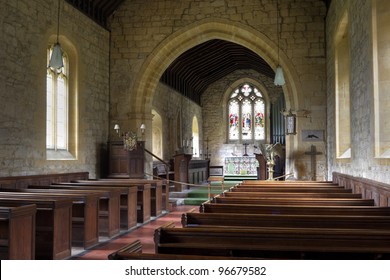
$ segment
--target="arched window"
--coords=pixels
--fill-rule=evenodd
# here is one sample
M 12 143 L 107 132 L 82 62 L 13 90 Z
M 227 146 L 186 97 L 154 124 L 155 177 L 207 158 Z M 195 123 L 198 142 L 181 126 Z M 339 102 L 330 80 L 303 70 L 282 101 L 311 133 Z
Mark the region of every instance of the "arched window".
M 198 121 L 196 116 L 193 117 L 192 126 L 192 137 L 193 155 L 195 157 L 199 157 L 200 155 L 199 137 L 199 128 Z
M 228 135 L 229 141 L 248 141 L 252 142 L 256 140 L 265 140 L 265 104 L 262 93 L 255 87 L 247 83 L 245 83 L 237 88 L 232 92 L 228 101 Z
M 340 159 L 346 159 L 351 158 L 351 122 L 350 99 L 350 50 L 348 34 L 348 15 L 346 12 L 341 21 L 336 35 L 335 50 L 336 54 L 335 58 L 336 86 L 335 84 L 336 92 L 336 116 L 335 120 L 336 134 L 336 156 Z
M 374 89 L 374 103 L 375 125 L 375 156 L 378 158 L 390 158 L 390 111 L 388 110 L 390 102 L 390 18 L 390 2 L 385 0 L 374 0 L 372 3 L 373 12 L 372 13 L 373 25 L 373 73 L 374 79 L 373 83 Z
M 153 119 L 152 120 L 152 144 L 153 142 L 152 150 L 153 154 L 154 154 L 160 158 L 163 158 L 162 134 L 162 119 L 159 113 L 158 113 L 154 110 L 152 110 Z
M 47 69 L 46 84 L 47 84 L 46 93 L 47 98 L 46 109 L 46 149 L 54 151 L 68 151 L 69 118 L 68 117 L 69 100 L 68 93 L 68 59 L 66 53 L 63 53 L 63 58 L 64 66 L 60 69 L 53 69 L 49 67 Z M 47 61 L 49 61 L 52 51 L 52 47 L 47 48 Z

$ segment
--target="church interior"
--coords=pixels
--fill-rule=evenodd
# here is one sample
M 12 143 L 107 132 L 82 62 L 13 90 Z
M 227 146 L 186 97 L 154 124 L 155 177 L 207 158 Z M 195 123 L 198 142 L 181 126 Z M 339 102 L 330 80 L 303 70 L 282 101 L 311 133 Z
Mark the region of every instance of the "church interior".
M 328 194 L 338 208 L 348 196 L 348 207 L 366 207 L 376 213 L 360 219 L 359 227 L 374 221 L 368 231 L 380 228 L 387 239 L 390 233 L 390 159 L 390 2 L 385 0 L 141 0 L 20 0 L 0 2 L 0 100 L 3 107 L 0 114 L 0 208 L 15 208 L 22 202 L 28 209 L 27 200 L 37 206 L 30 209 L 38 218 L 39 207 L 59 207 L 57 197 L 65 195 L 99 205 L 91 215 L 98 217 L 86 226 L 86 220 L 61 211 L 62 219 L 78 226 L 67 234 L 86 248 L 94 247 L 102 231 L 109 237 L 118 236 L 119 230 L 110 223 L 111 211 L 117 212 L 116 222 L 128 230 L 135 228 L 130 215 L 139 223 L 147 223 L 151 218 L 183 208 L 172 204 L 171 195 L 188 191 L 193 186 L 210 186 L 213 179 L 245 185 L 253 181 L 265 188 L 291 188 L 293 195 L 275 199 L 283 199 L 285 204 L 301 205 L 309 196 L 297 196 L 305 188 L 341 188 L 351 193 L 347 196 Z M 66 247 L 63 251 L 41 253 L 34 249 L 31 258 L 68 259 L 70 245 L 62 244 Z M 275 258 L 275 252 L 248 253 L 244 243 L 234 256 Z M 376 258 L 390 258 L 390 247 L 372 244 Z M 122 218 L 122 209 L 113 210 L 115 201 L 126 196 L 129 208 Z M 348 211 L 344 209 L 333 215 L 339 219 L 334 224 L 344 224 Z M 209 192 L 208 202 L 221 203 L 234 199 L 227 196 L 212 199 Z M 318 195 L 309 199 L 327 205 L 331 203 Z M 36 220 L 29 225 L 34 230 L 44 226 Z M 83 212 L 71 202 L 67 207 L 76 213 Z M 64 183 L 62 191 L 49 188 L 53 184 Z M 133 242 L 127 249 L 137 251 L 141 245 Z M 186 213 L 188 221 L 201 218 L 192 213 Z M 162 245 L 160 253 L 177 251 Z M 356 258 L 372 257 L 369 249 Z M 229 208 L 230 218 L 242 211 Z M 261 203 L 270 203 L 263 189 Z M 312 228 L 300 236 L 318 234 Z M 31 239 L 47 238 L 46 232 Z M 306 252 L 307 257 L 319 258 L 314 253 Z M 234 197 L 243 203 L 250 198 Z M 291 252 L 281 258 L 297 257 Z M 116 188 L 107 187 L 114 179 Z M 74 189 L 76 180 L 82 189 Z M 319 257 L 336 257 L 330 253 Z M 139 207 L 130 211 L 130 204 Z M 25 258 L 16 252 L 15 258 Z M 104 214 L 104 222 L 97 224 Z M 207 204 L 200 207 L 206 212 Z M 97 191 L 92 185 L 100 185 Z

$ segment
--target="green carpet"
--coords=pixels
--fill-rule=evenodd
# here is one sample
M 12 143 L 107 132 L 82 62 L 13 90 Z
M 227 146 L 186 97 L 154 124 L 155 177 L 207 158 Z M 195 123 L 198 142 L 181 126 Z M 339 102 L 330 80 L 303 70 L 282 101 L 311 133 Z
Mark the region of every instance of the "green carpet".
M 188 194 L 187 198 L 184 199 L 184 204 L 187 205 L 200 205 L 204 202 L 208 200 L 208 188 L 206 184 L 205 187 L 201 187 L 191 190 Z M 237 184 L 241 183 L 244 180 L 256 180 L 257 178 L 256 176 L 252 176 L 244 175 L 236 176 L 230 175 L 232 176 L 225 175 L 224 178 L 224 189 L 225 191 Z M 216 181 L 217 182 L 211 182 L 211 193 L 214 194 L 219 194 L 222 192 L 221 183 Z
M 208 188 L 206 184 L 205 187 L 201 187 L 191 190 L 188 194 L 188 195 L 184 200 L 184 204 L 187 205 L 200 205 L 204 202 L 208 200 Z M 211 193 L 215 195 L 221 193 L 222 191 L 221 184 L 216 182 L 213 182 L 211 188 Z M 226 191 L 228 189 L 238 183 L 234 182 L 225 182 L 224 186 Z

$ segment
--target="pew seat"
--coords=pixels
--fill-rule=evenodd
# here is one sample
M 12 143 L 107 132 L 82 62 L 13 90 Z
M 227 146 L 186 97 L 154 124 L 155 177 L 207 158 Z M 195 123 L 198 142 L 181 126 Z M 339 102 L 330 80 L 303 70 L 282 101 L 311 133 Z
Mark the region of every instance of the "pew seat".
M 273 214 L 248 214 L 226 213 L 199 213 L 187 212 L 182 214 L 181 222 L 183 227 L 218 227 L 216 226 L 225 227 L 231 226 L 234 227 L 280 227 L 303 228 L 318 228 L 363 229 L 377 229 L 390 230 L 390 216 L 373 216 L 321 215 L 313 215 L 307 214 L 303 215 Z
M 316 228 L 244 228 L 246 229 L 231 227 L 227 228 L 211 227 L 196 227 L 194 228 L 160 228 L 156 230 L 154 238 L 156 247 L 155 252 L 161 254 L 190 254 L 210 256 L 225 256 L 259 258 L 304 259 L 390 259 L 390 231 L 386 230 L 334 229 Z
M 287 197 L 282 198 L 276 197 L 267 198 L 251 197 L 224 197 L 219 195 L 212 198 L 210 203 L 229 204 L 247 204 L 270 205 L 307 205 L 340 206 L 374 206 L 374 200 L 372 199 L 334 198 L 296 198 L 292 199 Z
M 250 192 L 272 192 L 281 193 L 285 192 L 306 193 L 352 193 L 352 190 L 343 188 L 344 187 L 301 187 L 297 186 L 287 187 L 278 187 L 280 186 L 275 187 L 253 186 L 243 186 L 238 185 L 228 189 L 232 192 L 243 192 L 241 191 Z
M 334 192 L 336 193 L 330 192 L 314 192 L 310 193 L 304 192 L 272 192 L 264 191 L 254 192 L 236 191 L 232 192 L 228 191 L 224 191 L 221 195 L 227 197 L 241 197 L 264 198 L 292 198 L 290 199 L 299 198 L 353 198 L 355 199 L 362 198 L 361 194 L 353 193 L 347 192 L 349 193 Z
M 309 214 L 314 215 L 355 215 L 362 216 L 367 215 L 371 216 L 386 215 L 390 216 L 390 207 L 364 206 L 325 206 L 281 205 L 269 205 L 247 204 L 231 204 L 207 203 L 207 202 L 200 205 L 199 212 L 204 213 L 238 213 L 261 214 L 288 214 L 305 215 Z

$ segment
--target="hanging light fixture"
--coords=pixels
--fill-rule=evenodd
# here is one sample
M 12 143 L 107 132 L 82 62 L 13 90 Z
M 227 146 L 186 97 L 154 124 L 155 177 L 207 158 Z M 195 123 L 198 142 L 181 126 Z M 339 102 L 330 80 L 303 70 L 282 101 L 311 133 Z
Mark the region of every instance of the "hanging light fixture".
M 58 9 L 57 28 L 57 41 L 54 46 L 52 52 L 51 57 L 49 63 L 49 67 L 53 69 L 61 69 L 64 65 L 63 66 L 63 61 L 62 50 L 59 41 L 59 34 L 60 14 L 60 1 L 62 0 L 59 0 L 58 3 Z
M 280 51 L 279 42 L 280 37 L 279 26 L 279 1 L 277 0 L 277 36 L 278 54 L 278 65 L 276 69 L 275 74 L 274 84 L 278 86 L 282 86 L 286 83 L 285 82 L 284 76 L 282 68 L 279 63 L 279 49 Z

